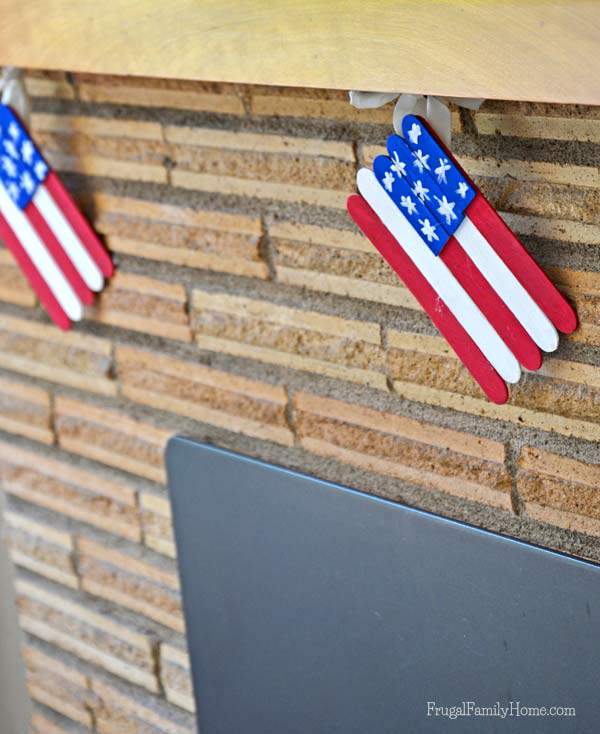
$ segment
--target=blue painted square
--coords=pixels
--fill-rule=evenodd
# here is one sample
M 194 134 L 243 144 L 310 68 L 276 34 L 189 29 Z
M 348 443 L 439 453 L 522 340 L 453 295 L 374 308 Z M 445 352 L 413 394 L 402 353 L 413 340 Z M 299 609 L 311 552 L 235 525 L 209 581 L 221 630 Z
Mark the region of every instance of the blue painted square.
M 45 179 L 49 172 L 49 168 L 30 137 L 17 117 L 9 106 L 0 104 L 0 180 L 11 198 L 20 209 L 24 209 L 34 196 L 38 187 Z
M 443 190 L 432 173 L 424 164 L 423 159 L 415 156 L 415 152 L 410 148 L 404 139 L 397 135 L 391 135 L 388 139 L 387 146 L 389 155 L 397 169 L 401 165 L 411 183 L 411 186 L 448 234 L 453 234 L 461 223 L 464 217 L 457 195 L 452 196 Z M 449 164 L 442 162 L 445 174 Z
M 459 219 L 476 195 L 475 191 L 442 147 L 418 117 L 414 115 L 408 115 L 403 118 L 402 129 L 405 141 L 413 153 L 414 167 L 421 173 L 427 173 L 437 184 L 443 195 L 447 196 L 447 201 L 456 201 L 455 212 Z
M 448 240 L 450 235 L 423 202 L 423 193 L 417 182 L 410 181 L 406 174 L 402 161 L 394 160 L 386 156 L 382 155 L 376 158 L 373 165 L 374 174 L 384 189 L 421 238 L 434 254 L 438 255 Z

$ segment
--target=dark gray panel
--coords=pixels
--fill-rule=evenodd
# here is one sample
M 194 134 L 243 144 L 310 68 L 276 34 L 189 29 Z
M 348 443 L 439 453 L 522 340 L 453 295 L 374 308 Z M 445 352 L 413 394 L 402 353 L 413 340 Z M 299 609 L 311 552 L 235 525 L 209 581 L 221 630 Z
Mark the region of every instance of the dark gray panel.
M 168 446 L 167 461 L 186 618 L 199 716 L 199 730 L 205 734 L 389 734 L 429 732 L 595 732 L 600 730 L 600 567 L 215 448 L 176 437 Z M 464 718 L 455 720 L 427 718 L 427 700 L 450 706 L 466 700 L 486 705 L 512 700 L 528 706 L 573 706 L 576 718 Z

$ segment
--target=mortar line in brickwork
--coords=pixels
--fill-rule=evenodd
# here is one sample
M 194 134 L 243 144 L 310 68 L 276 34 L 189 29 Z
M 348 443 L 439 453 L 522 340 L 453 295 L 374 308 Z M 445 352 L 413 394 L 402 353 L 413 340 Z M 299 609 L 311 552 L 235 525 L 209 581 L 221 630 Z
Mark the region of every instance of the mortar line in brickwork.
M 288 385 L 282 385 L 286 395 L 286 404 L 284 410 L 284 418 L 287 426 L 291 432 L 294 439 L 294 446 L 301 447 L 301 441 L 297 431 L 295 420 L 295 413 L 293 403 L 293 391 Z
M 261 230 L 257 246 L 257 250 L 260 257 L 266 265 L 268 270 L 268 280 L 274 282 L 278 282 L 275 254 L 270 232 L 270 228 L 271 218 L 261 210 L 260 217 L 260 226 Z
M 505 445 L 506 456 L 505 459 L 505 465 L 510 476 L 511 480 L 511 487 L 510 496 L 512 509 L 516 516 L 524 516 L 524 504 L 519 491 L 517 481 L 518 463 L 523 441 L 518 439 L 513 440 L 509 439 Z

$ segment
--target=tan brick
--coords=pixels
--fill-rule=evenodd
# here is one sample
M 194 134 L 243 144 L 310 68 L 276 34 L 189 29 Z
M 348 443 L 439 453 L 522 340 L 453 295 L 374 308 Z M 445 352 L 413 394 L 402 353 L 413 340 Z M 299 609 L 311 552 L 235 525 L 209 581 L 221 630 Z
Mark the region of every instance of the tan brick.
M 509 176 L 520 181 L 538 181 L 575 186 L 598 188 L 600 184 L 600 172 L 597 167 L 587 166 L 564 165 L 552 162 L 524 161 L 516 159 L 504 159 L 500 161 L 493 158 L 474 158 L 466 156 L 459 156 L 458 159 L 460 163 L 471 176 L 500 177 Z
M 56 400 L 56 428 L 59 444 L 65 449 L 89 458 L 159 482 L 164 482 L 165 476 L 163 461 L 164 448 L 171 432 L 140 421 L 131 419 L 123 412 L 99 408 L 90 404 L 58 396 Z
M 600 296 L 600 273 L 577 270 L 571 268 L 561 267 L 550 267 L 545 270 L 556 285 L 562 290 L 576 298 L 582 293 Z
M 167 173 L 165 168 L 159 165 L 140 163 L 134 161 L 113 159 L 101 156 L 87 155 L 75 155 L 54 151 L 48 151 L 45 155 L 51 166 L 60 172 L 75 173 L 88 176 L 104 177 L 129 180 L 150 183 L 167 183 Z
M 597 422 L 563 416 L 517 405 L 506 404 L 501 406 L 495 405 L 484 399 L 405 381 L 394 381 L 393 385 L 396 392 L 406 399 L 447 408 L 474 415 L 513 423 L 517 425 L 549 431 L 569 436 L 573 436 L 592 441 L 600 440 L 600 428 Z
M 283 388 L 252 380 L 194 363 L 169 358 L 153 352 L 123 347 L 117 347 L 117 368 L 122 394 L 131 400 L 182 415 L 232 431 L 273 441 L 289 446 L 293 444 L 293 438 L 285 419 L 286 394 Z
M 167 698 L 171 703 L 192 713 L 195 713 L 195 703 L 191 677 L 189 659 L 187 651 L 170 644 L 164 643 L 160 645 L 161 675 L 161 680 Z
M 155 677 L 151 640 L 149 636 L 119 622 L 111 616 L 93 611 L 87 605 L 67 599 L 64 594 L 48 590 L 29 581 L 18 580 L 16 584 L 17 602 L 20 626 L 28 633 L 62 649 L 86 661 L 97 665 L 118 676 L 152 691 L 158 691 L 158 682 Z
M 0 300 L 26 307 L 33 307 L 36 303 L 36 298 L 27 280 L 16 263 L 12 255 L 8 250 L 0 249 Z
M 299 90 L 302 94 L 294 94 L 294 90 L 288 89 L 266 89 L 252 93 L 252 100 L 251 107 L 253 115 L 264 116 L 291 117 L 301 117 L 322 119 L 326 118 L 351 122 L 383 124 L 389 125 L 392 117 L 393 107 L 392 102 L 380 109 L 366 110 L 359 110 L 351 106 L 345 93 L 341 97 L 332 91 L 327 95 L 318 95 L 310 90 Z
M 95 714 L 97 729 L 101 734 L 195 734 L 196 730 L 193 717 L 173 708 L 170 704 L 155 698 L 145 697 L 143 701 L 138 697 L 133 696 L 106 681 L 98 679 L 92 679 L 92 690 L 97 695 L 98 702 Z
M 11 560 L 18 566 L 25 568 L 49 579 L 74 589 L 78 588 L 79 582 L 75 571 L 73 553 L 74 548 L 72 536 L 68 532 L 56 530 L 49 522 L 41 522 L 33 519 L 21 512 L 8 512 L 4 513 Z
M 23 658 L 26 668 L 26 674 L 28 691 L 33 700 L 56 711 L 62 715 L 92 729 L 93 722 L 90 710 L 93 695 L 90 690 L 88 678 L 76 668 L 57 656 L 42 651 L 29 644 L 22 647 Z M 46 728 L 40 730 L 46 733 Z
M 184 632 L 184 625 L 177 573 L 173 569 L 167 570 L 147 560 L 142 559 L 124 549 L 115 549 L 80 535 L 77 539 L 78 561 L 78 570 L 82 580 L 82 588 L 89 593 L 108 600 L 158 622 L 179 632 Z
M 417 303 L 391 268 L 362 234 L 311 225 L 299 225 L 289 222 L 274 222 L 269 228 L 278 280 L 283 283 L 346 296 L 411 308 L 419 308 Z
M 570 221 L 566 219 L 560 219 L 525 215 L 521 214 L 502 212 L 502 217 L 517 235 L 534 235 L 540 237 L 587 245 L 600 245 L 600 226 L 579 221 Z
M 388 373 L 392 379 L 402 384 L 411 383 L 479 398 L 485 395 L 443 338 L 412 333 L 389 330 L 387 342 L 387 361 Z
M 216 175 L 176 169 L 171 172 L 171 184 L 177 187 L 205 192 L 213 192 L 227 195 L 242 196 L 263 199 L 270 199 L 330 208 L 345 209 L 346 201 L 349 191 L 338 191 L 319 189 L 307 186 L 279 183 L 249 179 L 240 179 L 226 175 Z
M 517 488 L 524 502 L 527 514 L 535 519 L 569 529 L 600 536 L 600 465 L 586 463 L 541 449 L 525 445 L 519 459 L 517 477 Z
M 295 396 L 295 421 L 302 445 L 309 451 L 382 474 L 388 475 L 414 484 L 510 510 L 510 477 L 504 466 L 505 452 L 501 443 L 469 434 L 419 422 L 412 419 L 306 393 L 300 393 Z
M 168 497 L 148 492 L 143 492 L 140 497 L 140 501 L 145 544 L 150 548 L 171 558 L 175 558 L 176 552 L 173 534 L 171 507 Z
M 166 127 L 166 138 L 172 143 L 169 155 L 176 165 L 172 181 L 178 185 L 176 179 L 183 180 L 181 173 L 186 170 L 202 175 L 205 186 L 212 180 L 217 188 L 227 182 L 235 187 L 235 181 L 240 180 L 242 189 L 248 191 L 248 180 L 253 187 L 251 191 L 260 192 L 264 189 L 264 195 L 275 198 L 286 198 L 285 187 L 299 196 L 312 193 L 313 199 L 332 190 L 344 192 L 353 189 L 355 178 L 354 153 L 351 144 L 332 141 L 193 128 Z M 268 182 L 282 186 L 261 187 L 261 182 Z
M 88 727 L 83 727 L 67 718 L 53 712 L 48 711 L 48 708 L 43 710 L 34 710 L 31 716 L 29 734 L 84 734 L 89 731 Z
M 101 473 L 91 472 L 74 467 L 66 461 L 47 458 L 37 453 L 19 448 L 4 442 L 0 442 L 0 475 L 4 491 L 14 496 L 133 541 L 139 541 L 141 536 L 140 519 L 137 507 L 136 491 L 125 483 L 107 478 Z
M 246 151 L 256 153 L 284 154 L 288 156 L 307 156 L 333 158 L 349 162 L 354 162 L 354 156 L 352 144 L 347 142 L 323 140 L 319 138 L 308 138 L 284 136 L 262 133 L 250 133 L 217 129 L 167 125 L 165 129 L 165 140 L 170 143 L 224 150 Z
M 116 77 L 102 79 L 102 77 L 78 76 L 76 84 L 81 99 L 88 102 L 107 103 L 121 105 L 132 105 L 146 107 L 160 107 L 237 115 L 244 114 L 243 102 L 232 86 L 223 85 L 211 85 L 199 83 L 171 82 L 167 80 L 147 80 L 139 79 L 134 82 Z
M 75 96 L 73 87 L 67 79 L 65 74 L 61 72 L 38 72 L 28 71 L 25 77 L 25 87 L 28 94 L 33 97 L 48 97 L 60 99 L 74 99 Z
M 525 115 L 521 113 L 509 114 L 500 114 L 488 113 L 479 111 L 474 117 L 477 130 L 481 135 L 493 135 L 498 134 L 521 138 L 534 138 L 589 142 L 600 143 L 600 119 L 581 119 L 577 118 Z
M 77 333 L 62 333 L 53 326 L 34 323 L 25 319 L 14 318 L 1 313 L 0 318 L 0 366 L 17 372 L 82 389 L 107 395 L 116 394 L 116 384 L 110 379 L 111 363 L 111 346 L 108 340 Z
M 99 117 L 70 115 L 62 114 L 34 113 L 31 118 L 31 127 L 36 135 L 44 133 L 60 133 L 70 135 L 78 134 L 83 136 L 90 137 L 122 138 L 161 142 L 163 137 L 160 123 L 141 121 L 130 119 L 119 119 Z
M 119 271 L 111 280 L 109 285 L 102 293 L 95 308 L 90 309 L 90 317 L 100 322 L 132 330 L 183 341 L 191 341 L 191 333 L 188 323 L 186 290 L 179 284 L 173 284 L 150 278 Z
M 384 125 L 389 128 L 391 124 L 394 105 L 393 100 L 380 108 L 370 109 L 357 109 L 350 105 L 346 91 L 297 88 L 285 88 L 256 86 L 252 88 L 251 107 L 253 115 L 262 116 L 313 118 L 321 119 L 327 118 L 351 123 L 376 124 Z M 452 127 L 455 132 L 461 128 L 458 110 L 452 109 Z
M 197 210 L 125 197 L 117 197 L 104 194 L 95 194 L 93 198 L 94 222 L 96 229 L 106 236 L 110 250 L 153 260 L 171 262 L 178 265 L 264 278 L 268 277 L 268 269 L 259 252 L 261 229 L 260 219 L 207 210 Z
M 540 370 L 534 373 L 525 373 L 517 384 L 511 387 L 509 404 L 496 407 L 482 398 L 482 392 L 445 341 L 440 338 L 390 330 L 388 334 L 388 368 L 396 390 L 409 399 L 431 403 L 534 427 L 593 440 L 600 435 L 597 428 L 598 418 L 597 404 L 600 387 L 600 369 L 591 365 L 546 357 Z
M 51 429 L 50 406 L 50 397 L 48 392 L 38 387 L 31 386 L 15 380 L 0 379 L 0 429 L 44 443 L 49 444 L 53 443 L 53 433 Z
M 361 145 L 359 149 L 360 153 L 360 158 L 363 165 L 371 168 L 375 157 L 382 155 L 387 155 L 387 149 L 385 144 L 368 145 Z
M 564 184 L 551 183 L 543 180 L 525 180 L 511 177 L 510 173 L 503 177 L 492 177 L 491 173 L 488 177 L 475 175 L 475 182 L 495 207 L 505 213 L 531 217 L 543 217 L 560 221 L 571 220 L 583 225 L 597 225 L 597 215 L 600 205 L 600 189 L 573 185 L 566 188 Z M 563 174 L 567 180 L 571 173 L 566 170 Z
M 196 290 L 193 294 L 193 324 L 198 345 L 202 348 L 243 356 L 292 368 L 310 371 L 366 384 L 383 389 L 387 387 L 384 372 L 384 356 L 380 341 L 380 327 L 377 323 L 352 321 L 315 312 L 279 306 L 269 302 L 249 299 L 222 293 L 212 293 Z

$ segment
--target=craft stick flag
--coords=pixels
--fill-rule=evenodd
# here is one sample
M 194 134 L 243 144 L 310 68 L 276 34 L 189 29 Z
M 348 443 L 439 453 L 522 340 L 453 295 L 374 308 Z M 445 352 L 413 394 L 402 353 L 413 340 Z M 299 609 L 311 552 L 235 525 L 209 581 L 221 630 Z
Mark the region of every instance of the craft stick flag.
M 56 324 L 65 330 L 83 317 L 84 306 L 92 303 L 94 294 L 103 288 L 105 278 L 113 273 L 113 264 L 107 252 L 55 174 L 49 167 L 10 106 L 0 104 L 0 237 L 13 254 L 47 312 Z
M 541 351 L 550 352 L 558 347 L 558 330 L 568 334 L 577 327 L 575 312 L 451 155 L 422 118 L 407 114 L 402 123 L 403 138 L 394 134 L 388 138 L 388 156 L 377 156 L 371 170 L 364 168 L 358 172 L 357 181 L 360 196 L 350 196 L 347 208 L 353 219 L 405 283 L 489 398 L 496 403 L 504 403 L 509 398 L 506 383 L 517 383 L 521 374 L 521 366 L 529 370 L 538 370 L 542 361 Z

